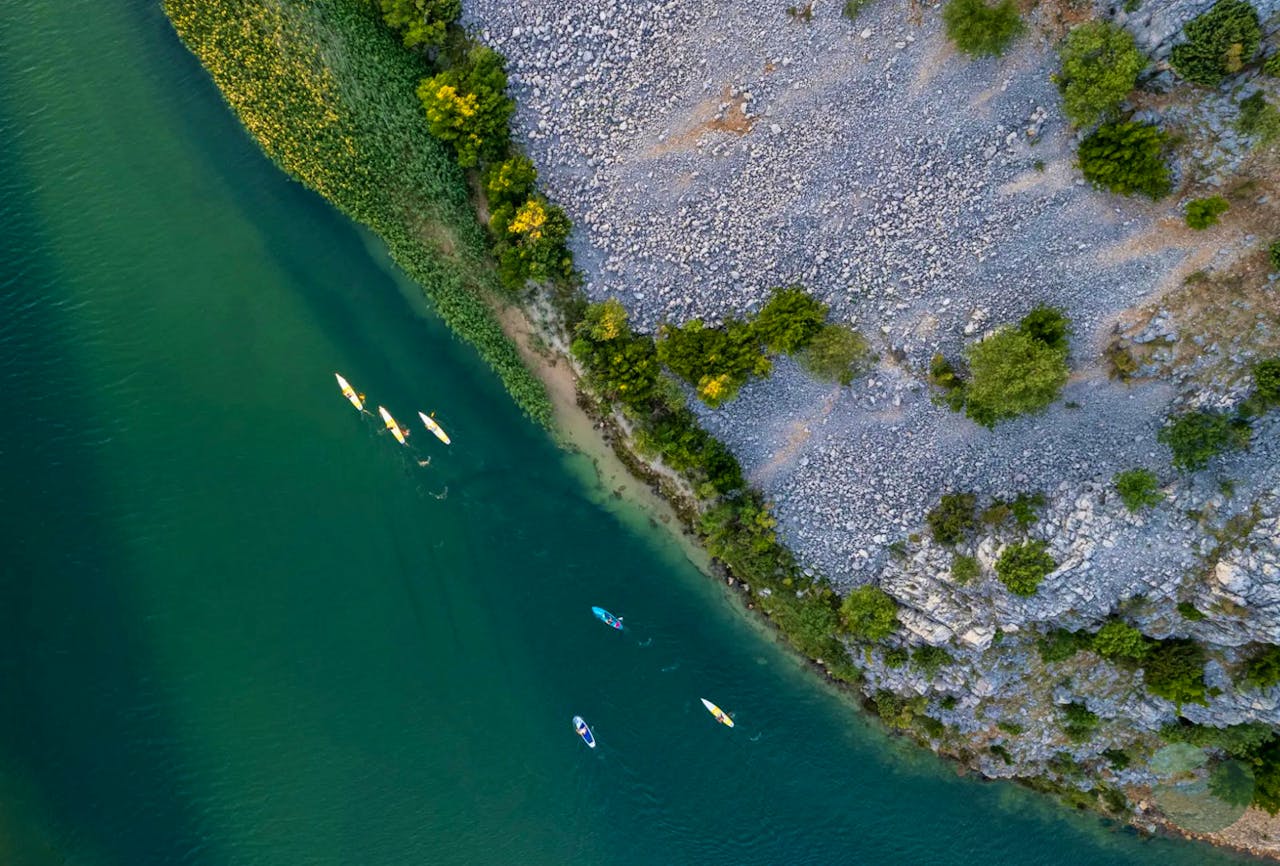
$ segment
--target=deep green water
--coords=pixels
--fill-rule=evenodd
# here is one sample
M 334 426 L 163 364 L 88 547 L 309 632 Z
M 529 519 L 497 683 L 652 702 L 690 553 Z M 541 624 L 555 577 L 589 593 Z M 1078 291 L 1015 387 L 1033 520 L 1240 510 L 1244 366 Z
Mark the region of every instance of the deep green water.
M 0 423 L 5 554 L 0 590 L 0 864 L 468 864 L 472 863 L 1169 864 L 1228 862 L 1204 848 L 1115 831 L 1011 786 L 978 784 L 864 726 L 844 702 L 781 652 L 664 538 L 590 485 L 590 472 L 523 420 L 470 350 L 448 336 L 354 227 L 264 161 L 150 0 L 72 0 L 68 4 L 7 2 L 0 14 L 0 370 L 8 410 Z M 417 408 L 436 408 L 457 442 L 446 452 L 420 430 L 410 442 L 435 460 L 425 469 L 340 399 L 331 374 L 336 368 L 408 423 Z M 590 618 L 591 603 L 625 613 L 630 631 L 617 635 Z M 737 714 L 737 729 L 718 727 L 697 702 L 704 694 Z M 601 747 L 590 753 L 569 728 L 574 712 L 593 722 Z

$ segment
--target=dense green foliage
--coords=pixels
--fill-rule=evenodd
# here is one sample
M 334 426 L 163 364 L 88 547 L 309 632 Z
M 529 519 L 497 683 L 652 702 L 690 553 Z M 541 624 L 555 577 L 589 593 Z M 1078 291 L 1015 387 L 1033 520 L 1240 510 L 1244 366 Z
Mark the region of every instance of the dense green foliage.
M 940 402 L 947 406 L 953 411 L 961 411 L 964 406 L 966 391 L 964 383 L 952 364 L 940 353 L 936 353 L 931 360 L 929 374 L 929 381 L 941 390 L 941 397 Z
M 956 545 L 964 540 L 978 527 L 975 512 L 977 499 L 973 493 L 944 493 L 938 505 L 927 514 L 926 519 L 936 540 L 941 544 Z
M 985 426 L 992 427 L 1000 421 L 1043 410 L 1056 399 L 1068 377 L 1066 352 L 1038 340 L 1019 329 L 1006 328 L 979 342 L 970 345 L 965 352 L 971 376 L 965 387 L 965 412 L 972 419 Z
M 1098 716 L 1087 708 L 1084 703 L 1073 702 L 1062 706 L 1064 721 L 1063 728 L 1069 740 L 1076 743 L 1087 742 L 1092 736 L 1100 721 Z
M 1262 146 L 1269 144 L 1280 135 L 1280 109 L 1267 100 L 1263 91 L 1258 90 L 1240 102 L 1240 111 L 1237 121 L 1237 128 L 1242 134 L 1255 138 L 1255 144 Z
M 1226 199 L 1220 196 L 1210 196 L 1188 202 L 1185 213 L 1185 221 L 1188 227 L 1197 230 L 1204 230 L 1218 223 L 1220 216 L 1229 209 L 1229 204 Z
M 1069 338 L 1072 332 L 1070 321 L 1062 309 L 1045 305 L 1039 305 L 1033 309 L 1018 322 L 1018 330 L 1048 347 L 1065 353 L 1069 347 Z
M 433 76 L 423 79 L 416 90 L 425 112 L 431 134 L 454 147 L 459 165 L 465 167 L 476 166 L 481 160 L 500 159 L 507 149 L 509 138 L 508 124 L 515 103 L 506 96 L 507 79 L 501 55 L 485 46 L 476 44 L 458 63 Z
M 1280 646 L 1274 645 L 1266 645 L 1254 651 L 1245 662 L 1243 670 L 1243 680 L 1249 686 L 1256 689 L 1267 689 L 1280 684 Z
M 1104 123 L 1080 143 L 1078 151 L 1079 162 L 1085 179 L 1096 186 L 1123 195 L 1141 193 L 1156 200 L 1169 192 L 1171 185 L 1169 169 L 1164 157 L 1168 139 L 1157 126 L 1128 121 Z
M 921 645 L 912 650 L 910 662 L 913 669 L 921 673 L 929 679 L 933 679 L 941 668 L 955 661 L 950 653 L 942 647 L 930 645 Z
M 350 0 L 317 0 L 307 5 L 248 0 L 165 0 L 164 9 L 183 41 L 201 61 L 241 121 L 269 157 L 291 175 L 383 238 L 396 262 L 422 287 L 447 325 L 477 347 L 523 410 L 542 424 L 550 423 L 550 404 L 543 386 L 526 368 L 491 312 L 486 296 L 497 290 L 487 265 L 484 239 L 467 196 L 465 181 L 448 154 L 431 135 L 413 90 L 426 71 L 422 57 L 409 49 L 383 23 L 379 8 Z
M 1150 649 L 1149 642 L 1140 630 L 1119 620 L 1106 623 L 1093 637 L 1092 647 L 1099 655 L 1110 660 L 1140 660 L 1146 656 Z
M 1219 0 L 1211 9 L 1188 22 L 1184 28 L 1186 41 L 1174 47 L 1170 56 L 1170 63 L 1178 74 L 1189 81 L 1208 86 L 1217 86 L 1229 75 L 1237 72 L 1254 57 L 1260 44 L 1261 30 L 1257 13 L 1253 6 L 1245 0 Z
M 1253 799 L 1255 783 L 1254 775 L 1248 765 L 1236 760 L 1226 760 L 1215 765 L 1211 771 L 1208 780 L 1208 787 L 1211 793 L 1220 800 L 1236 807 L 1248 806 Z
M 975 57 L 996 56 L 1004 53 L 1011 41 L 1022 32 L 1023 26 L 1015 4 L 1010 0 L 1001 0 L 993 6 L 981 0 L 951 0 L 943 10 L 942 17 L 947 36 L 965 53 Z
M 1280 272 L 1280 240 L 1275 240 L 1268 246 L 1268 260 L 1272 272 Z
M 1276 53 L 1266 59 L 1262 67 L 1262 72 L 1266 75 L 1273 77 L 1280 77 L 1280 53 Z
M 1273 815 L 1280 813 L 1280 735 L 1273 735 L 1269 742 L 1260 749 L 1254 758 L 1254 772 L 1255 784 L 1253 804 Z
M 1035 540 L 1007 546 L 995 564 L 997 576 L 1013 594 L 1025 596 L 1033 595 L 1044 578 L 1056 567 L 1056 563 L 1047 552 L 1047 546 L 1044 541 Z
M 1020 493 L 1012 501 L 1007 503 L 1010 513 L 1019 527 L 1025 529 L 1033 525 L 1038 518 L 1040 509 L 1046 504 L 1045 496 L 1039 492 L 1033 493 Z
M 977 559 L 971 556 L 956 554 L 953 558 L 951 573 L 954 581 L 959 584 L 964 585 L 977 578 L 981 572 Z
M 376 0 L 386 24 L 401 33 L 405 46 L 412 47 L 419 45 L 438 46 L 444 42 L 450 24 L 456 21 L 461 13 L 461 0 Z
M 1137 512 L 1144 508 L 1157 505 L 1163 501 L 1163 495 L 1160 491 L 1157 477 L 1152 471 L 1142 468 L 1118 472 L 1113 478 L 1113 485 L 1129 512 Z
M 828 311 L 827 305 L 814 298 L 798 285 L 775 290 L 770 299 L 754 318 L 752 324 L 756 340 L 763 344 L 765 351 L 772 354 L 792 354 L 807 346 L 823 327 Z
M 1205 652 L 1201 645 L 1190 639 L 1169 639 L 1153 643 L 1143 663 L 1144 678 L 1147 691 L 1171 701 L 1178 706 L 1188 703 L 1207 704 L 1204 679 Z
M 830 323 L 823 326 L 812 338 L 808 345 L 798 355 L 798 363 L 817 379 L 835 382 L 847 386 L 866 368 L 873 358 L 866 341 L 858 332 L 843 324 Z
M 1139 74 L 1146 65 L 1146 58 L 1140 53 L 1129 31 L 1106 21 L 1084 23 L 1070 31 L 1061 52 L 1062 67 L 1055 80 L 1063 96 L 1063 109 L 1068 119 L 1076 126 L 1090 126 L 1111 114 L 1134 88 Z
M 668 368 L 695 387 L 699 398 L 710 406 L 716 407 L 733 399 L 751 375 L 764 376 L 771 371 L 771 362 L 762 351 L 756 334 L 749 324 L 737 319 L 730 319 L 721 327 L 708 327 L 699 319 L 694 319 L 681 326 L 664 325 L 660 332 L 657 347 L 659 360 Z
M 840 612 L 841 619 L 847 632 L 854 637 L 869 640 L 878 640 L 889 636 L 898 627 L 897 612 L 898 605 L 891 596 L 876 586 L 868 585 L 856 588 L 847 595 L 841 605 Z
M 1157 440 L 1172 450 L 1174 467 L 1193 472 L 1206 466 L 1211 458 L 1226 450 L 1247 447 L 1250 436 L 1250 429 L 1247 421 L 1219 413 L 1197 410 L 1176 417 L 1157 434 Z
M 1251 398 L 1251 404 L 1255 409 L 1263 411 L 1273 408 L 1280 407 L 1280 358 L 1261 360 L 1253 366 L 1254 392 Z
M 785 581 L 793 580 L 796 574 L 794 559 L 777 541 L 775 533 L 776 521 L 760 495 L 751 490 L 735 500 L 726 500 L 708 510 L 703 516 L 701 524 L 709 553 L 724 563 L 738 576 L 752 585 L 764 587 L 783 586 Z

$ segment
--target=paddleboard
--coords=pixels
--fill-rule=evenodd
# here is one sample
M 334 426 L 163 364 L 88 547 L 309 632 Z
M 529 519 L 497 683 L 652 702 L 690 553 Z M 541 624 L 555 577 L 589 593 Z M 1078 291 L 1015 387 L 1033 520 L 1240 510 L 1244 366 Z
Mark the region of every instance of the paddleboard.
M 379 405 L 378 410 L 387 428 L 401 445 L 407 444 L 406 439 L 407 431 L 402 429 L 388 411 L 383 407 Z
M 721 723 L 731 728 L 734 727 L 734 722 L 729 716 L 715 704 L 704 698 L 699 699 L 707 710 Z
M 425 426 L 429 430 L 443 443 L 447 445 L 451 443 L 451 439 L 434 419 L 427 414 L 420 411 L 418 413 Z
M 579 716 L 573 716 L 573 724 L 576 731 L 589 748 L 596 748 L 596 741 L 591 730 L 585 721 Z
M 599 607 L 593 606 L 592 611 L 595 616 L 603 622 L 615 629 L 621 630 L 623 627 L 622 618 L 614 616 L 606 610 Z
M 335 372 L 335 376 L 340 388 L 342 395 L 359 411 L 364 412 L 364 406 L 362 396 L 357 393 L 343 376 Z

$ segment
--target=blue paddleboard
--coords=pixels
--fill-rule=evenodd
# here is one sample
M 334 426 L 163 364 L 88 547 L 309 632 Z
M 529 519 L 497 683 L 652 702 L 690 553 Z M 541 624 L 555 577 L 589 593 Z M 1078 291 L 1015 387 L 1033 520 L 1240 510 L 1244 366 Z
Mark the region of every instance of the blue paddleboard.
M 622 618 L 614 616 L 606 610 L 599 607 L 593 606 L 592 611 L 595 616 L 603 622 L 615 629 L 621 630 L 623 627 Z

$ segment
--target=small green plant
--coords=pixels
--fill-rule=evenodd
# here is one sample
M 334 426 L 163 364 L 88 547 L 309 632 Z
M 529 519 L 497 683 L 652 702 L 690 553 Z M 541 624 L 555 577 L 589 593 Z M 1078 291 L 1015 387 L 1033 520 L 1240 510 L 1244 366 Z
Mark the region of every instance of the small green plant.
M 1169 639 L 1155 643 L 1143 663 L 1144 679 L 1147 691 L 1171 701 L 1179 707 L 1187 702 L 1207 705 L 1204 677 L 1205 653 L 1201 645 L 1190 639 Z
M 1033 595 L 1042 581 L 1056 566 L 1056 562 L 1047 552 L 1046 542 L 1035 540 L 1007 546 L 995 564 L 998 579 L 1016 595 L 1027 596 Z
M 971 556 L 956 554 L 953 558 L 951 573 L 954 581 L 958 584 L 964 585 L 979 577 L 980 569 L 977 559 Z
M 1268 248 L 1268 259 L 1270 266 L 1272 272 L 1280 272 L 1280 238 L 1270 244 Z
M 975 511 L 977 499 L 974 493 L 949 493 L 943 495 L 938 505 L 928 513 L 926 520 L 935 538 L 940 544 L 955 545 L 963 541 L 977 526 Z
M 1257 51 L 1261 38 L 1261 29 L 1257 12 L 1247 0 L 1219 0 L 1211 9 L 1188 22 L 1184 28 L 1186 41 L 1174 47 L 1170 56 L 1170 63 L 1180 76 L 1192 82 L 1207 86 L 1215 86 L 1250 62 Z
M 1122 341 L 1117 338 L 1110 343 L 1104 352 L 1104 356 L 1108 363 L 1109 371 L 1109 378 L 1127 382 L 1131 380 L 1141 367 L 1138 360 Z
M 850 21 L 855 21 L 863 8 L 869 4 L 872 0 L 846 0 L 842 8 L 842 16 Z
M 1092 635 L 1084 631 L 1071 631 L 1059 628 L 1049 632 L 1037 640 L 1037 650 L 1043 662 L 1050 664 L 1068 660 L 1078 653 L 1092 648 Z
M 883 657 L 886 667 L 893 669 L 901 668 L 908 663 L 910 655 L 908 649 L 904 647 L 895 647 L 885 650 Z
M 889 636 L 898 626 L 897 612 L 898 606 L 891 596 L 876 586 L 868 585 L 853 589 L 842 603 L 840 609 L 841 620 L 847 632 L 854 637 L 870 640 L 878 640 Z
M 1274 645 L 1266 645 L 1256 650 L 1245 662 L 1243 671 L 1244 675 L 1243 680 L 1248 686 L 1257 689 L 1267 689 L 1280 684 L 1280 646 Z
M 929 375 L 930 383 L 941 390 L 941 402 L 948 406 L 952 411 L 960 411 L 964 405 L 966 390 L 965 386 L 952 364 L 940 353 L 936 353 L 931 359 Z
M 1157 434 L 1157 440 L 1172 450 L 1174 466 L 1185 471 L 1194 471 L 1205 467 L 1211 458 L 1227 450 L 1247 447 L 1250 437 L 1250 428 L 1247 420 L 1202 410 L 1196 410 L 1176 417 Z
M 1243 134 L 1254 138 L 1257 146 L 1265 146 L 1280 137 L 1280 111 L 1266 99 L 1263 91 L 1258 90 L 1240 102 L 1240 112 L 1237 119 L 1237 129 Z
M 1262 67 L 1262 72 L 1266 75 L 1273 77 L 1280 77 L 1280 51 L 1267 58 Z
M 946 695 L 939 701 L 941 709 L 949 711 L 954 710 L 958 703 L 958 699 L 953 695 Z
M 809 2 L 803 6 L 789 6 L 786 10 L 787 14 L 794 20 L 809 24 L 813 16 L 813 2 Z
M 751 326 L 758 341 L 772 354 L 791 354 L 805 347 L 823 327 L 828 311 L 827 305 L 817 300 L 798 285 L 776 289 L 767 303 L 752 320 Z
M 888 690 L 879 690 L 872 698 L 873 705 L 879 717 L 891 728 L 902 730 L 910 727 L 918 715 L 922 715 L 927 706 L 927 700 L 925 696 L 902 697 Z
M 1021 332 L 1052 349 L 1065 352 L 1069 349 L 1069 338 L 1072 332 L 1070 321 L 1062 309 L 1045 305 L 1041 305 L 1034 308 L 1018 322 L 1018 328 Z
M 1168 193 L 1171 187 L 1170 173 L 1163 154 L 1169 141 L 1157 126 L 1129 121 L 1104 123 L 1081 142 L 1078 151 L 1079 162 L 1085 179 L 1096 186 L 1123 195 L 1142 194 L 1156 200 Z
M 1113 478 L 1113 484 L 1125 506 L 1131 512 L 1137 512 L 1147 507 L 1152 507 L 1161 503 L 1164 497 L 1160 491 L 1157 477 L 1152 471 L 1143 468 L 1119 472 Z
M 1229 204 L 1226 199 L 1220 196 L 1212 196 L 1190 201 L 1187 205 L 1185 213 L 1185 222 L 1191 228 L 1197 230 L 1203 230 L 1217 224 L 1221 215 L 1229 210 Z
M 1011 41 L 1022 32 L 1023 26 L 1015 4 L 1010 0 L 1001 0 L 995 5 L 990 5 L 982 0 L 950 0 L 942 14 L 944 25 L 947 35 L 961 51 L 974 57 L 997 56 L 1004 53 Z
M 1264 411 L 1273 408 L 1280 407 L 1280 357 L 1258 361 L 1253 368 L 1254 392 L 1251 398 L 1251 404 L 1255 410 Z
M 1109 22 L 1096 21 L 1083 24 L 1071 30 L 1061 51 L 1062 67 L 1055 80 L 1062 94 L 1064 113 L 1074 126 L 1089 126 L 1112 114 L 1135 85 L 1138 76 L 1147 63 L 1128 31 Z
M 1149 642 L 1139 629 L 1118 620 L 1114 620 L 1105 624 L 1093 637 L 1092 648 L 1101 656 L 1110 660 L 1140 660 L 1146 656 L 1150 649 Z
M 1024 726 L 1016 722 L 1004 719 L 997 721 L 996 726 L 999 730 L 1008 735 L 1016 737 L 1022 735 L 1026 730 Z
M 1034 493 L 1019 493 L 1009 505 L 1009 509 L 1018 527 L 1025 530 L 1034 524 L 1038 518 L 1039 512 L 1047 502 L 1043 493 L 1036 492 Z
M 1201 611 L 1190 602 L 1183 601 L 1177 604 L 1176 609 L 1181 616 L 1188 621 L 1193 622 L 1201 621 L 1207 618 L 1206 614 Z
M 798 362 L 816 378 L 827 381 L 833 381 L 845 386 L 850 385 L 857 376 L 867 369 L 874 357 L 869 350 L 866 340 L 856 331 L 842 324 L 831 323 L 823 326 L 812 338 L 808 344 L 798 355 Z
M 1128 753 L 1121 749 L 1112 748 L 1103 751 L 1102 755 L 1113 769 L 1118 770 L 1126 769 L 1131 764 L 1131 759 Z
M 1063 728 L 1069 740 L 1076 743 L 1087 742 L 1092 736 L 1100 721 L 1098 716 L 1087 708 L 1084 703 L 1072 702 L 1063 706 L 1064 723 Z
M 943 647 L 928 645 L 923 645 L 913 649 L 911 656 L 911 668 L 923 674 L 929 679 L 933 679 L 941 668 L 953 661 L 953 657 Z

